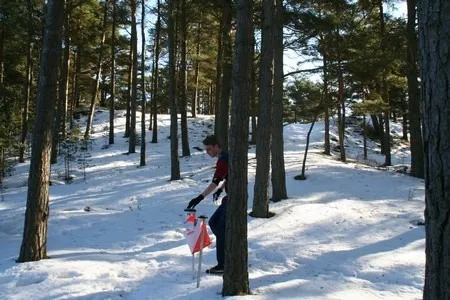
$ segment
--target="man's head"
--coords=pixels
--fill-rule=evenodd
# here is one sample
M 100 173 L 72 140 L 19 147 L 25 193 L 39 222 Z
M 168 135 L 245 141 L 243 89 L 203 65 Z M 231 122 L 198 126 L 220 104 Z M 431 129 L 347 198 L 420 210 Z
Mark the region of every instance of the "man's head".
M 212 157 L 218 157 L 222 150 L 218 141 L 215 135 L 208 135 L 203 141 L 204 146 L 205 144 L 205 149 L 208 155 L 209 155 Z

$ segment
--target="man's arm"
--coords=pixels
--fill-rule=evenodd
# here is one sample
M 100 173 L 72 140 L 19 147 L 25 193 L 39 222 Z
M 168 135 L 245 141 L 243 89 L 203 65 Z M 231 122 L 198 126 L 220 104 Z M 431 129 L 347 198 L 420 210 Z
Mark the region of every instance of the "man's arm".
M 201 193 L 202 196 L 206 198 L 209 194 L 210 194 L 217 188 L 217 184 L 213 182 L 211 182 L 208 187 L 204 190 L 205 191 Z

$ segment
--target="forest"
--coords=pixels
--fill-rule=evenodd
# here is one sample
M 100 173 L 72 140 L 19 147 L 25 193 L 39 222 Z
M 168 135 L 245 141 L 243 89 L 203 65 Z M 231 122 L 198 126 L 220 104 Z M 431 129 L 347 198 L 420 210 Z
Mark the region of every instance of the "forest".
M 411 160 L 408 172 L 411 176 L 425 179 L 426 197 L 427 267 L 423 299 L 445 299 L 450 295 L 448 271 L 450 263 L 447 235 L 441 233 L 450 230 L 448 196 L 448 125 L 447 104 L 448 80 L 448 21 L 438 13 L 450 12 L 450 5 L 446 0 L 407 1 L 406 17 L 393 13 L 401 1 L 367 0 L 266 0 L 260 1 L 238 0 L 199 1 L 195 0 L 140 1 L 136 0 L 28 0 L 0 2 L 0 184 L 13 172 L 16 165 L 30 160 L 27 207 L 23 240 L 18 262 L 39 260 L 47 257 L 46 250 L 50 167 L 61 159 L 73 143 L 88 143 L 91 137 L 94 115 L 97 107 L 108 107 L 110 119 L 106 133 L 109 146 L 115 143 L 115 111 L 126 111 L 125 136 L 128 140 L 128 154 L 140 152 L 140 166 L 146 166 L 146 143 L 158 143 L 158 115 L 170 114 L 171 180 L 181 180 L 179 157 L 190 157 L 188 119 L 203 115 L 214 115 L 214 131 L 224 149 L 232 153 L 230 198 L 247 196 L 241 179 L 247 176 L 247 145 L 257 145 L 257 166 L 252 217 L 269 218 L 269 180 L 272 185 L 271 200 L 276 201 L 287 199 L 283 145 L 283 126 L 292 123 L 314 123 L 317 119 L 324 122 L 323 153 L 330 156 L 330 119 L 337 118 L 340 161 L 346 162 L 345 141 L 347 119 L 357 116 L 364 136 L 364 159 L 367 159 L 366 137 L 378 141 L 385 159 L 383 166 L 391 166 L 391 122 L 402 122 L 403 140 L 410 144 Z M 231 268 L 224 276 L 223 296 L 249 293 L 247 271 L 240 266 Z M 233 242 L 245 249 L 246 207 L 230 206 L 238 217 L 228 223 L 228 229 L 243 233 Z M 295 71 L 284 72 L 284 54 L 287 50 L 296 53 L 302 62 Z M 82 117 L 88 117 L 84 129 L 73 124 Z M 244 253 L 232 250 L 229 258 L 240 259 Z M 152 140 L 146 141 L 146 132 L 152 132 Z

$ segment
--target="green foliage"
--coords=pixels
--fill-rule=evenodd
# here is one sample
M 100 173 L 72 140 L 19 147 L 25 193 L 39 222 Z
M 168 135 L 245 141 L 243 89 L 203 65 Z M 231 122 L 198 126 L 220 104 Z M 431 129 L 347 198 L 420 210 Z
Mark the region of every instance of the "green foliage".
M 4 89 L 4 97 L 0 97 L 0 147 L 7 150 L 7 152 L 11 152 L 19 147 L 18 137 L 20 132 L 20 122 L 21 118 L 20 114 L 20 110 L 18 107 L 19 103 L 17 100 L 17 91 L 12 90 L 8 89 Z
M 353 104 L 354 113 L 357 115 L 366 115 L 377 114 L 381 113 L 387 109 L 388 108 L 388 104 L 387 104 L 383 101 L 379 95 L 378 95 L 374 98 L 365 100 L 364 102 L 357 103 Z
M 290 100 L 290 104 L 287 108 L 289 112 L 287 118 L 295 122 L 300 121 L 304 121 L 309 122 L 317 116 L 323 111 L 323 105 L 322 86 L 318 83 L 305 79 L 300 79 L 295 81 L 287 86 L 286 91 L 287 96 Z

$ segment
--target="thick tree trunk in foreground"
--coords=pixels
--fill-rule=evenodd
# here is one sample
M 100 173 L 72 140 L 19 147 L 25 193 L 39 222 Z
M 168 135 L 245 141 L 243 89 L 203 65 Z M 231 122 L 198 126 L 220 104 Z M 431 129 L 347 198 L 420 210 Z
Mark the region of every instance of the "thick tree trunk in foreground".
M 36 110 L 36 117 L 32 148 L 32 153 L 28 183 L 27 203 L 23 236 L 18 262 L 36 261 L 42 259 L 47 258 L 47 228 L 49 213 L 49 191 L 50 169 L 50 160 L 52 141 L 52 131 L 54 112 L 54 105 L 56 100 L 57 90 L 57 71 L 60 58 L 61 44 L 61 32 L 63 21 L 64 0 L 49 0 L 47 3 L 47 12 L 40 68 L 39 89 Z
M 450 150 L 450 62 L 449 58 L 450 40 L 450 0 L 422 0 L 418 2 L 419 22 L 419 42 L 421 69 L 421 81 L 423 85 L 423 105 L 425 168 L 425 189 L 426 257 L 425 280 L 423 295 L 424 300 L 450 299 Z
M 250 293 L 248 271 L 247 211 L 248 165 L 248 144 L 249 122 L 250 74 L 251 65 L 250 50 L 250 39 L 253 34 L 252 25 L 252 1 L 246 0 L 239 0 L 237 4 L 237 28 L 235 42 L 235 58 L 233 69 L 233 85 L 231 122 L 230 131 L 231 135 L 230 152 L 230 169 L 225 241 L 225 263 L 222 296 L 246 295 Z

